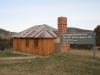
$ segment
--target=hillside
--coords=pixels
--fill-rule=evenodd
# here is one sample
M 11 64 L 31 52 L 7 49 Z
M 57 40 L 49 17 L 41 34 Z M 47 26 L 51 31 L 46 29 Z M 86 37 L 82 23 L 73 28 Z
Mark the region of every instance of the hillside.
M 17 33 L 15 32 L 11 32 L 0 28 L 0 36 L 2 39 L 7 38 L 5 39 L 10 39 L 10 35 L 11 36 L 15 34 Z M 94 32 L 91 30 L 87 30 L 76 28 L 72 27 L 68 27 L 68 33 L 72 33 L 83 32 Z
M 83 32 L 94 32 L 92 30 L 88 30 L 77 28 L 72 27 L 68 27 L 68 33 L 72 33 Z
M 11 32 L 0 28 L 0 37 L 3 39 L 10 39 L 10 35 L 11 36 L 15 34 L 17 33 L 15 32 Z

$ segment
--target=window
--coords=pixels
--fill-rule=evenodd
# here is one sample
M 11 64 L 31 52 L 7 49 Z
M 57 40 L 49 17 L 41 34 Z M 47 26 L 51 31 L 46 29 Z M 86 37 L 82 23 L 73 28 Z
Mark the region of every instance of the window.
M 29 47 L 29 39 L 26 39 L 26 47 Z
M 34 39 L 34 47 L 37 48 L 38 48 L 38 39 Z

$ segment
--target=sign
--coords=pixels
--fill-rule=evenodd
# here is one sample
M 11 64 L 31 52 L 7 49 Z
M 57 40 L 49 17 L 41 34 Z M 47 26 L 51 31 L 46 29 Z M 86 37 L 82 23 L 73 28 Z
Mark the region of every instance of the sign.
M 68 34 L 61 34 L 60 39 L 60 44 L 61 44 L 60 47 L 61 49 L 60 50 L 62 50 L 62 46 L 61 45 L 64 44 L 93 44 L 94 46 L 94 59 L 95 57 L 95 51 L 96 53 L 95 46 L 95 35 L 97 34 L 93 33 L 72 33 Z M 60 52 L 61 52 L 62 51 L 60 51 Z
M 65 44 L 94 44 L 95 34 L 93 33 L 74 33 L 70 34 L 62 34 L 60 37 L 60 43 Z

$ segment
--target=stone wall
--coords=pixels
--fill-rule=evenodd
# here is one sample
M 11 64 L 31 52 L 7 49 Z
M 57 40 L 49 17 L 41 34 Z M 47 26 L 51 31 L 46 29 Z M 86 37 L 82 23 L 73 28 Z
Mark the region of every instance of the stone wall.
M 57 53 L 60 51 L 60 43 L 54 43 L 54 52 Z

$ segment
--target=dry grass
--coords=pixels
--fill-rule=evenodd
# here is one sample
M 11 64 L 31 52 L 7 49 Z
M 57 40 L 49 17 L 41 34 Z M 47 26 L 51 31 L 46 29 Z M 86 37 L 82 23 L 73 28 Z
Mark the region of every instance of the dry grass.
M 19 53 L 21 54 L 15 53 L 15 51 L 11 50 L 6 50 L 4 51 L 0 51 L 0 57 L 17 57 L 24 56 L 28 56 L 24 54 Z
M 93 56 L 94 58 L 94 50 L 79 50 L 73 49 L 69 52 L 76 54 L 89 56 Z M 97 52 L 95 54 L 97 58 L 100 58 L 100 51 L 96 50 L 95 52 Z
M 100 75 L 100 66 L 99 68 L 100 64 L 100 59 L 99 55 L 97 55 L 98 54 L 100 53 L 98 50 L 98 53 L 95 55 L 99 56 L 98 57 L 94 59 L 93 56 L 93 51 L 77 50 L 70 50 L 72 51 L 68 53 L 64 53 L 60 56 L 56 54 L 57 55 L 53 55 L 48 57 L 41 58 L 37 58 L 30 60 L 18 60 L 4 61 L 0 61 L 0 75 Z

